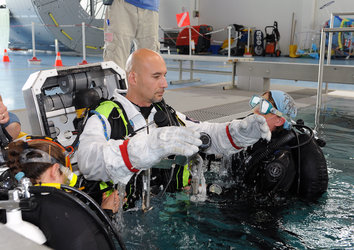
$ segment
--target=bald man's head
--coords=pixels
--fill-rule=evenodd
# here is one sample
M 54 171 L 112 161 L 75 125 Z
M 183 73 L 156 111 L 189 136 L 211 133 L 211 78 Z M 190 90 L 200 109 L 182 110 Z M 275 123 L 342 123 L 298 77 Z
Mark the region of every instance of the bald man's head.
M 128 90 L 126 94 L 126 98 L 135 104 L 141 107 L 149 107 L 153 103 L 159 102 L 162 100 L 165 90 L 168 86 L 166 79 L 167 70 L 165 62 L 161 55 L 154 51 L 147 49 L 139 49 L 132 53 L 127 60 L 126 69 L 128 84 Z
M 128 58 L 126 64 L 126 71 L 127 75 L 131 72 L 138 72 L 138 71 L 143 69 L 143 66 L 150 63 L 154 60 L 160 60 L 164 61 L 160 54 L 156 52 L 149 49 L 144 48 L 134 51 Z

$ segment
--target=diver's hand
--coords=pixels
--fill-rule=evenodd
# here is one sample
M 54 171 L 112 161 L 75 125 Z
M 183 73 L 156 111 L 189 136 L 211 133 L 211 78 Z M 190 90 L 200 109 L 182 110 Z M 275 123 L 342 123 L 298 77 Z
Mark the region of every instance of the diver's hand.
M 177 155 L 190 156 L 195 154 L 199 151 L 199 147 L 202 143 L 200 139 L 200 133 L 194 131 L 185 127 L 164 127 L 151 130 L 150 134 L 139 133 L 131 138 L 128 144 L 127 149 L 130 161 L 133 167 L 139 169 L 146 169 L 150 168 L 159 162 L 164 158 L 170 155 Z
M 117 213 L 119 209 L 120 203 L 119 195 L 118 194 L 118 190 L 114 190 L 114 192 L 108 196 L 107 196 L 106 192 L 102 194 L 102 199 L 101 208 L 103 209 L 112 210 L 112 213 Z
M 266 121 L 266 119 L 262 116 L 254 114 L 245 118 L 242 120 L 236 120 L 232 121 L 229 125 L 229 131 L 234 143 L 239 147 L 246 147 L 252 145 L 257 142 L 261 138 L 265 139 L 270 142 L 271 137 L 271 133 Z

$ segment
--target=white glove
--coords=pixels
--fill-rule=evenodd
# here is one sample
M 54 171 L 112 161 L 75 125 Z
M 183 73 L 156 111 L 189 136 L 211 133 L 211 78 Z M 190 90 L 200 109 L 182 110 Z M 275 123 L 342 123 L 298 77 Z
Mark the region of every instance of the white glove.
M 240 147 L 246 147 L 252 145 L 257 142 L 261 138 L 265 139 L 270 142 L 271 137 L 271 133 L 266 121 L 265 117 L 258 115 L 252 115 L 247 117 L 242 120 L 236 120 L 232 121 L 229 125 L 229 131 L 232 138 L 235 144 Z
M 160 162 L 165 157 L 172 155 L 179 155 L 190 156 L 196 154 L 199 150 L 198 146 L 202 144 L 199 133 L 185 127 L 163 127 L 151 130 L 150 134 L 139 133 L 131 138 L 128 144 L 127 148 L 130 161 L 133 167 L 139 169 L 147 169 Z

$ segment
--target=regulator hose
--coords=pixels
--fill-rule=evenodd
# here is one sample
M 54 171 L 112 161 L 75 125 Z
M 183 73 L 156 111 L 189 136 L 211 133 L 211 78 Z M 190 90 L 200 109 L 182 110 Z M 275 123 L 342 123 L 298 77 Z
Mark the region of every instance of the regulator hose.
M 308 130 L 310 134 L 309 138 L 305 141 L 301 143 L 300 143 L 297 145 L 289 147 L 292 149 L 301 147 L 307 144 L 314 138 L 314 134 L 313 130 L 309 127 L 302 124 L 294 124 L 293 127 L 298 128 L 301 132 L 302 130 L 300 129 L 304 128 Z M 294 131 L 293 129 L 294 133 L 297 133 Z
M 244 163 L 246 170 L 246 172 L 249 172 L 254 165 L 255 165 L 277 149 L 283 146 L 290 141 L 297 137 L 297 132 L 293 129 L 288 133 L 280 138 L 276 141 L 268 145 L 265 149 L 263 148 L 259 149 L 253 153 L 248 157 L 247 158 Z M 293 124 L 293 127 L 297 128 L 298 130 L 303 132 L 302 128 L 305 128 L 310 134 L 309 138 L 305 141 L 296 145 L 288 147 L 291 149 L 299 148 L 309 143 L 314 137 L 314 135 L 313 130 L 309 127 L 302 124 Z
M 282 137 L 278 140 L 268 145 L 267 145 L 266 149 L 262 148 L 256 151 L 248 157 L 247 158 L 244 163 L 245 169 L 246 167 L 246 172 L 249 172 L 254 165 L 255 165 L 277 149 L 281 147 L 290 141 L 295 138 L 295 131 L 290 131 L 292 132 L 288 133 Z

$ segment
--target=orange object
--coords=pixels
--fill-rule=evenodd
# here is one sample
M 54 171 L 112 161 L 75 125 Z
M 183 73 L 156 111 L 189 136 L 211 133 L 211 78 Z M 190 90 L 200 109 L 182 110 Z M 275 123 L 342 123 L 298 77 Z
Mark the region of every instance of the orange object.
M 80 65 L 84 65 L 89 63 L 85 60 L 84 60 L 80 63 L 78 64 Z
M 41 60 L 35 57 L 33 57 L 27 61 L 29 62 L 27 63 L 32 64 L 40 64 L 41 62 Z
M 203 24 L 196 26 L 192 26 L 191 35 L 191 40 L 194 40 L 195 49 L 195 53 L 197 54 L 201 52 L 207 52 L 207 51 L 210 47 L 211 36 L 210 34 L 206 35 L 206 33 L 208 33 L 212 31 L 213 30 L 212 26 L 211 26 Z M 176 43 L 176 47 L 178 51 L 179 54 L 188 54 L 189 52 L 189 28 L 187 27 L 180 31 L 177 37 Z
M 276 50 L 276 43 L 274 42 L 268 42 L 270 43 L 266 44 L 265 50 L 266 54 L 274 54 Z
M 177 25 L 179 27 L 189 26 L 190 24 L 189 12 L 185 12 L 177 14 L 176 13 Z
M 54 67 L 55 65 L 55 67 L 59 67 L 63 66 L 63 64 L 61 58 L 60 52 L 58 52 L 56 58 Z
M 3 63 L 4 62 L 10 62 L 7 50 L 8 49 L 4 49 Z

